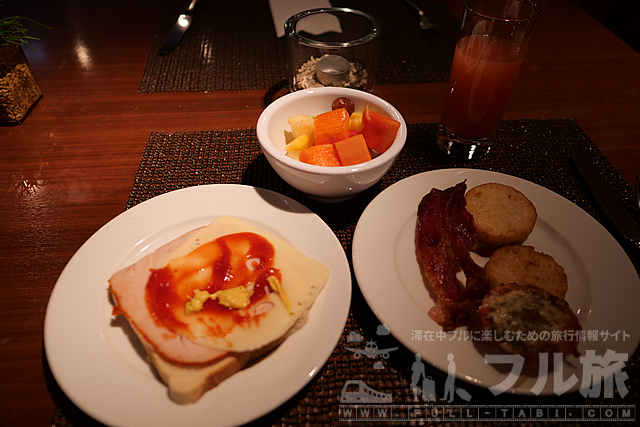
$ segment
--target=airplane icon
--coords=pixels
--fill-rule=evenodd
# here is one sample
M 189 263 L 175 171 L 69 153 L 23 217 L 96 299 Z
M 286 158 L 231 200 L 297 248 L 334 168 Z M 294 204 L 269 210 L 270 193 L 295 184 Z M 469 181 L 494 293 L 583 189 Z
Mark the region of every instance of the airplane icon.
M 370 358 L 376 358 L 379 354 L 382 358 L 387 359 L 390 352 L 398 349 L 398 347 L 383 349 L 378 349 L 378 344 L 374 341 L 368 341 L 364 349 L 358 349 L 354 348 L 346 347 L 347 350 L 354 352 L 354 358 L 359 359 L 360 355 L 364 355 Z

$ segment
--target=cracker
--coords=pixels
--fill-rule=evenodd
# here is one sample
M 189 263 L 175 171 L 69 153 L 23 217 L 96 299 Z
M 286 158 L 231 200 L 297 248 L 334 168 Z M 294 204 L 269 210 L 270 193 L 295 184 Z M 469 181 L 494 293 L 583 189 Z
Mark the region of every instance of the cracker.
M 475 187 L 469 190 L 465 196 L 467 209 L 474 218 L 478 240 L 493 246 L 502 246 L 510 244 L 523 242 L 533 230 L 537 219 L 536 209 L 529 199 L 513 187 L 497 183 L 487 183 Z

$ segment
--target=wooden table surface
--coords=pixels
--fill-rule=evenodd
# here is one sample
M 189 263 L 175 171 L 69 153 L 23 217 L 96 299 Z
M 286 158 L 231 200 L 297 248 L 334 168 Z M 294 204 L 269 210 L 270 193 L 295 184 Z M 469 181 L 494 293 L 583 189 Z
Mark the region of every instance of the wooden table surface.
M 24 123 L 14 127 L 0 127 L 0 423 L 7 425 L 49 425 L 61 395 L 49 372 L 43 349 L 43 328 L 46 305 L 57 278 L 69 259 L 88 237 L 123 210 L 142 153 L 151 131 L 246 128 L 254 126 L 264 106 L 265 90 L 198 93 L 169 93 L 137 94 L 138 87 L 165 2 L 146 0 L 48 1 L 40 0 L 0 6 L 0 15 L 25 15 L 53 27 L 53 31 L 30 26 L 41 40 L 33 43 L 39 54 L 26 50 L 32 69 L 45 95 Z M 539 2 L 543 11 L 504 116 L 504 119 L 573 117 L 631 185 L 640 169 L 640 55 L 568 0 L 544 0 Z M 425 84 L 377 86 L 373 91 L 399 108 L 408 123 L 439 121 L 446 82 Z M 445 0 L 446 5 L 460 18 L 463 0 Z

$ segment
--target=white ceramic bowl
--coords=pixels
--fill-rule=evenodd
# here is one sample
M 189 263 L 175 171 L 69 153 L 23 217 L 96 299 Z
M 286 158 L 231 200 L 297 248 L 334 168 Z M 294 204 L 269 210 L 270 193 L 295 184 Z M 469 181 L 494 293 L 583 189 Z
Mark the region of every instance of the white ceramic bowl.
M 348 88 L 324 87 L 297 91 L 283 96 L 269 105 L 260 116 L 257 123 L 257 137 L 265 156 L 278 175 L 290 185 L 314 199 L 329 202 L 337 202 L 346 200 L 375 184 L 391 167 L 404 146 L 407 134 L 406 124 L 401 114 L 388 102 L 370 93 Z M 367 104 L 372 111 L 386 115 L 398 121 L 401 125 L 395 140 L 386 152 L 367 162 L 353 166 L 327 167 L 307 164 L 286 156 L 284 149 L 286 142 L 285 132 L 291 132 L 287 119 L 295 115 L 316 115 L 331 110 L 332 100 L 343 96 L 351 99 L 355 104 L 355 112 L 362 112 Z

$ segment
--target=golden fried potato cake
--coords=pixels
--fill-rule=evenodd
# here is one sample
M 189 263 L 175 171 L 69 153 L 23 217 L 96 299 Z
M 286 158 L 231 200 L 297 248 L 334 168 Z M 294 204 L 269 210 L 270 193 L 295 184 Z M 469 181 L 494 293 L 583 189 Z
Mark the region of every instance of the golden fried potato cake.
M 563 299 L 568 289 L 568 279 L 562 266 L 558 264 L 552 256 L 534 250 L 533 246 L 519 245 L 506 245 L 494 251 L 485 267 L 485 274 L 487 279 L 492 287 L 505 283 L 515 282 L 521 285 L 530 285 L 537 286 L 557 297 Z
M 534 228 L 538 214 L 533 204 L 520 192 L 514 188 L 503 184 L 495 183 L 486 183 L 470 189 L 465 196 L 467 210 L 473 215 L 479 240 L 493 246 L 502 246 L 524 241 Z
M 539 359 L 539 353 L 557 353 L 579 355 L 577 333 L 582 329 L 578 319 L 565 300 L 556 297 L 538 287 L 509 283 L 499 285 L 491 289 L 485 297 L 479 310 L 481 314 L 483 330 L 489 331 L 493 342 L 507 353 L 518 354 L 524 357 L 527 362 L 535 364 Z

